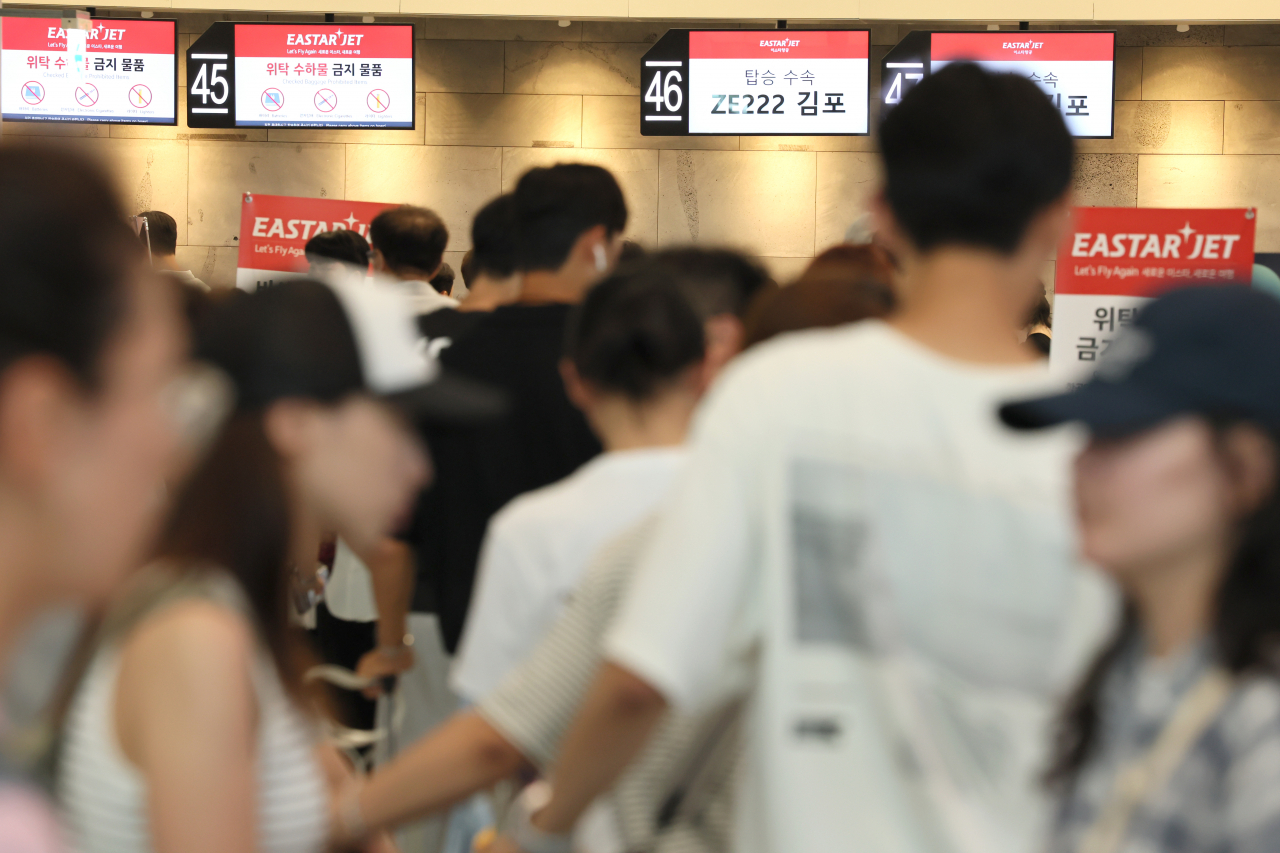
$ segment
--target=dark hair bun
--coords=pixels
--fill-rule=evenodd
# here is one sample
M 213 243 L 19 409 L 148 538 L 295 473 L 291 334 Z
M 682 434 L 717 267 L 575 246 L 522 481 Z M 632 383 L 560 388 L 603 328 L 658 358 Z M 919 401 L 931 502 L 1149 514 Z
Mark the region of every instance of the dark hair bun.
M 638 402 L 646 399 L 679 374 L 700 361 L 705 353 L 704 327 L 687 299 L 658 265 L 642 262 L 610 277 L 592 289 L 575 312 L 568 329 L 566 353 L 583 379 L 602 390 L 622 394 Z

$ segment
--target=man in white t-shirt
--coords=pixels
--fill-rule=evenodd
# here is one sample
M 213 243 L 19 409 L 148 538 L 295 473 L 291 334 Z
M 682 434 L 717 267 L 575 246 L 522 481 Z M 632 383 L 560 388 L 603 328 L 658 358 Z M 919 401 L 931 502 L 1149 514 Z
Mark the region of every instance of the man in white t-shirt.
M 414 313 L 421 316 L 441 309 L 458 307 L 458 301 L 436 289 L 430 282 L 440 271 L 449 235 L 443 220 L 433 210 L 409 205 L 402 205 L 379 213 L 370 224 L 369 231 L 373 270 L 375 274 L 386 276 L 408 292 L 412 300 Z
M 549 801 L 521 800 L 500 846 L 567 852 L 569 828 L 640 750 L 667 706 L 693 713 L 740 694 L 749 701 L 746 764 L 737 793 L 735 851 L 769 853 L 838 849 L 879 853 L 1020 853 L 1036 848 L 1044 810 L 1035 782 L 1053 706 L 1108 626 L 1109 598 L 1100 581 L 1077 565 L 1067 501 L 1071 437 L 1061 434 L 1028 440 L 1001 429 L 996 404 L 1047 381 L 1035 353 L 1016 339 L 1069 211 L 1073 143 L 1057 111 L 1032 82 L 958 63 L 931 75 L 887 115 L 880 131 L 885 184 L 875 203 L 880 237 L 902 262 L 902 308 L 892 320 L 784 337 L 738 360 L 710 396 L 696 424 L 688 463 L 605 645 L 606 659 L 556 764 Z

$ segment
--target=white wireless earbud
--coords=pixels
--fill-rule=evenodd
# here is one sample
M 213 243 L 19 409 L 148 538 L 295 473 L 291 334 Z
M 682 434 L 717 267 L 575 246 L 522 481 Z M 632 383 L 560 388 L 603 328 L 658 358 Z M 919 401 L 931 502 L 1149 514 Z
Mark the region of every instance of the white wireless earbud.
M 607 271 L 608 265 L 608 259 L 604 247 L 597 243 L 593 248 L 595 263 L 597 271 L 603 273 Z

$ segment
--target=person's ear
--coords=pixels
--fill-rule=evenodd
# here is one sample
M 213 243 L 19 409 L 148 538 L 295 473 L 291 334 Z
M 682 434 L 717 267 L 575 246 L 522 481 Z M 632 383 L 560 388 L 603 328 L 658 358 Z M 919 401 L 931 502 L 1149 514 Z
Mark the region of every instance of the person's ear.
M 590 386 L 581 376 L 572 361 L 566 358 L 561 360 L 559 364 L 560 373 L 569 399 L 574 406 L 585 413 L 589 410 L 595 398 L 594 394 Z
M 705 353 L 702 372 L 703 378 L 702 391 L 707 388 L 730 360 L 740 353 L 745 341 L 745 329 L 742 322 L 736 315 L 726 313 L 713 316 L 704 322 L 705 338 Z
M 312 445 L 317 407 L 312 402 L 296 398 L 285 398 L 272 403 L 267 409 L 264 416 L 264 427 L 268 440 L 277 453 L 287 459 L 296 458 L 305 454 Z
M 0 381 L 0 469 L 7 480 L 24 489 L 36 489 L 67 450 L 64 444 L 82 401 L 83 391 L 66 369 L 52 359 L 40 356 L 30 356 L 19 360 L 6 369 Z
M 610 257 L 610 239 L 606 227 L 601 224 L 592 227 L 581 233 L 575 242 L 569 258 L 581 266 L 593 270 L 599 277 L 607 274 L 616 260 L 616 256 Z
M 1250 424 L 1241 424 L 1232 427 L 1223 438 L 1222 445 L 1232 483 L 1237 508 L 1243 516 L 1256 510 L 1277 487 L 1277 449 L 1274 442 L 1262 429 Z
M 1071 210 L 1074 202 L 1074 193 L 1069 189 L 1059 199 L 1037 213 L 1029 224 L 1022 245 L 1037 257 L 1046 256 L 1056 248 L 1069 227 Z
M 876 239 L 891 255 L 899 260 L 900 266 L 905 264 L 906 260 L 915 254 L 915 247 L 898 220 L 889 203 L 883 186 L 872 197 L 869 204 Z
M 374 271 L 380 273 L 387 272 L 388 269 L 385 258 L 381 252 L 375 248 L 371 248 L 371 262 Z

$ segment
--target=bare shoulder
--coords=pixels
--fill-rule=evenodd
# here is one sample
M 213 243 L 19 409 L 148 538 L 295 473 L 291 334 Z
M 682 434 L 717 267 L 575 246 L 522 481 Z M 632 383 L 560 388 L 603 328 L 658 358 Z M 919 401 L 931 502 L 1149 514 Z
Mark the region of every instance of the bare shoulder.
M 127 637 L 122 650 L 124 666 L 135 660 L 146 660 L 148 665 L 162 668 L 196 666 L 203 668 L 245 664 L 251 660 L 254 643 L 254 629 L 243 616 L 227 607 L 208 600 L 192 599 L 170 604 L 143 620 Z

